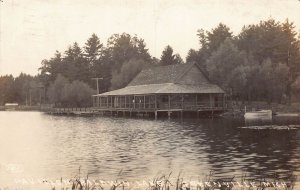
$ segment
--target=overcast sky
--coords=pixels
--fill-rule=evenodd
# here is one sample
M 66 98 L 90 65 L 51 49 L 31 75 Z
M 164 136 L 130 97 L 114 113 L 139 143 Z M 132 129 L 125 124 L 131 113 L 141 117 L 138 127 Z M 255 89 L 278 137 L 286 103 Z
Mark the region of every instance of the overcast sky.
M 198 48 L 197 30 L 201 28 L 208 30 L 216 26 L 221 22 L 229 26 L 234 34 L 239 33 L 243 25 L 254 24 L 272 17 L 279 21 L 283 21 L 287 18 L 295 23 L 298 32 L 300 25 L 300 0 L 294 0 L 179 0 L 75 0 L 1 0 L 0 5 L 0 75 L 9 74 L 16 76 L 21 72 L 37 75 L 42 60 L 50 58 L 56 50 L 63 51 L 76 40 L 82 47 L 92 33 L 96 33 L 104 45 L 111 34 L 126 32 L 144 39 L 151 55 L 159 58 L 164 47 L 168 44 L 185 59 L 187 53 L 190 48 Z

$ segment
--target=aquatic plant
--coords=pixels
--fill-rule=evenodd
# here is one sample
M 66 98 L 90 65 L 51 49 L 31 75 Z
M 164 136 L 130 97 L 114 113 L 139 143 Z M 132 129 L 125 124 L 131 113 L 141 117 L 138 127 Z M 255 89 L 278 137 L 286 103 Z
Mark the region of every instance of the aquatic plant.
M 224 178 L 215 176 L 215 172 L 212 170 L 202 179 L 198 178 L 198 181 L 185 180 L 182 176 L 182 172 L 180 172 L 175 180 L 175 184 L 173 186 L 171 178 L 172 172 L 168 174 L 158 174 L 150 181 L 148 181 L 148 187 L 145 187 L 145 190 L 216 190 L 214 189 L 223 190 L 279 190 L 277 189 L 293 190 L 297 179 L 297 175 L 296 177 L 291 170 L 286 177 L 280 178 L 278 173 L 274 173 L 270 175 L 262 175 L 262 171 L 258 171 L 255 176 L 250 176 L 246 173 L 243 172 L 241 176 L 236 176 L 228 177 Z M 89 173 L 83 178 L 81 180 L 81 167 L 79 167 L 78 172 L 73 178 L 69 180 L 70 184 L 69 183 L 70 187 L 63 187 L 63 181 L 61 177 L 61 186 L 60 190 L 105 190 L 103 189 L 112 190 L 137 190 L 144 189 L 140 187 L 130 186 L 128 181 L 120 180 L 122 169 L 118 174 L 116 179 L 109 184 L 104 185 L 101 183 L 91 183 L 89 179 Z M 55 190 L 56 188 L 54 185 L 50 190 Z M 283 185 L 277 188 L 276 184 Z

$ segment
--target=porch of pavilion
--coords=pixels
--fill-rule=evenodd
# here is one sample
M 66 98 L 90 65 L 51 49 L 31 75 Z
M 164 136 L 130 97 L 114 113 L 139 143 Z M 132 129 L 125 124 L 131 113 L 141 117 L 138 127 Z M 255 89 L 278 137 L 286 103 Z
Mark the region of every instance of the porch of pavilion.
M 118 95 L 94 95 L 93 100 L 94 110 L 100 111 L 118 112 L 120 111 L 125 113 L 126 112 L 132 114 L 132 112 L 139 113 L 154 113 L 156 119 L 158 112 L 166 112 L 170 118 L 171 113 L 176 112 L 180 112 L 181 115 L 184 112 L 194 112 L 198 115 L 200 111 L 201 112 L 220 112 L 224 111 L 225 107 L 225 95 L 222 93 L 217 93 L 213 94 L 209 94 L 152 94 Z

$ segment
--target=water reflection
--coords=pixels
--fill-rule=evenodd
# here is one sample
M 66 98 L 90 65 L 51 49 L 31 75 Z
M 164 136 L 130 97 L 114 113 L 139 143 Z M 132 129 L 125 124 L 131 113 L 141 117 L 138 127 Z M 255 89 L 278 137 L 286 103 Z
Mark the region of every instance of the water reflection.
M 121 169 L 120 178 L 131 180 L 151 179 L 159 172 L 169 173 L 171 170 L 176 176 L 182 169 L 186 177 L 197 177 L 209 173 L 210 170 L 214 170 L 216 176 L 229 177 L 238 176 L 245 172 L 253 176 L 263 173 L 271 175 L 276 172 L 282 177 L 286 176 L 288 171 L 300 172 L 300 131 L 277 131 L 267 132 L 242 130 L 240 126 L 249 125 L 242 119 L 208 119 L 175 121 L 158 121 L 137 119 L 109 118 L 57 117 L 34 112 L 0 112 L 0 119 L 1 123 L 0 132 L 3 136 L 0 140 L 0 162 L 2 166 L 10 163 L 22 165 L 23 171 L 18 173 L 0 170 L 0 180 L 11 182 L 17 177 L 40 177 L 48 178 L 73 177 L 77 172 L 80 165 L 83 173 L 89 173 L 91 177 L 114 180 Z M 300 124 L 299 119 L 284 119 L 276 118 L 270 123 L 275 124 Z M 260 121 L 254 125 L 262 125 L 269 124 L 264 121 Z

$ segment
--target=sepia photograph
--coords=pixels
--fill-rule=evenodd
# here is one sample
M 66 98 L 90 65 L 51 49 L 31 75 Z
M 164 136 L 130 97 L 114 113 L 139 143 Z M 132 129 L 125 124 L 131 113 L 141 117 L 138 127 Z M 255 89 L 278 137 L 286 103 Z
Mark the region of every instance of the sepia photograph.
M 300 190 L 300 0 L 84 0 L 0 0 L 0 190 Z

